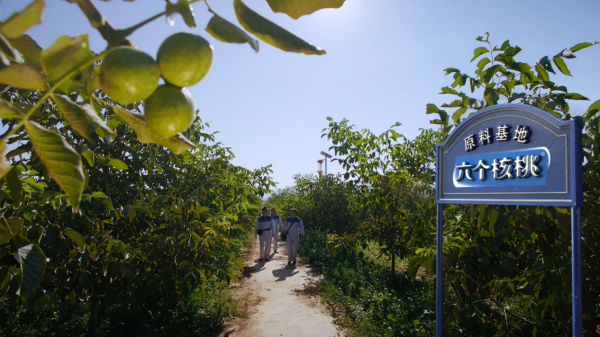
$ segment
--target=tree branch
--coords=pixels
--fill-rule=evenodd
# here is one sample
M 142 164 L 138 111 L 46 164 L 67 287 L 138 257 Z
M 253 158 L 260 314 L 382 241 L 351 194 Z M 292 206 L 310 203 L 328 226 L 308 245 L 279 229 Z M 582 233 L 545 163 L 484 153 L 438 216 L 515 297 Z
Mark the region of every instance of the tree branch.
M 103 38 L 108 42 L 109 46 L 128 45 L 133 45 L 126 38 L 107 21 L 103 14 L 102 14 L 91 0 L 68 0 L 71 2 L 75 2 L 86 16 L 92 26 L 97 29 Z
M 490 298 L 489 296 L 488 301 L 492 301 L 494 303 L 499 307 L 504 309 L 505 313 L 509 314 L 509 315 L 522 321 L 533 325 L 538 325 L 538 324 L 527 319 L 523 317 L 521 317 L 513 313 L 509 310 L 507 310 L 499 303 L 494 299 L 491 296 Z

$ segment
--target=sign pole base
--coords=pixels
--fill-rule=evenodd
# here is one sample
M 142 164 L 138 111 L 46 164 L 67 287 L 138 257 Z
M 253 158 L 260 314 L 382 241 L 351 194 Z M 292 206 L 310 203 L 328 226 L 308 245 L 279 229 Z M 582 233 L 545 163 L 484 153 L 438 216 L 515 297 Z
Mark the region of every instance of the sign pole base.
M 572 313 L 573 337 L 582 337 L 582 305 L 581 288 L 582 284 L 581 263 L 581 207 L 572 207 L 571 213 L 572 227 L 571 229 L 572 233 Z
M 436 255 L 436 337 L 442 337 L 442 329 L 443 325 L 442 316 L 443 283 L 442 274 L 442 266 L 443 244 L 443 204 L 437 204 L 437 239 L 436 248 L 437 246 Z

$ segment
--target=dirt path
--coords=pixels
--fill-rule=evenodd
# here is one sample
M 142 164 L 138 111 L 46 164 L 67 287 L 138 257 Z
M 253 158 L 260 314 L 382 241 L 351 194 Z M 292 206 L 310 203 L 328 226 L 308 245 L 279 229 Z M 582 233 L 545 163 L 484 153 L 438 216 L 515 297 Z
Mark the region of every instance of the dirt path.
M 239 337 L 322 337 L 343 336 L 333 322 L 333 318 L 328 314 L 324 306 L 314 297 L 308 296 L 303 294 L 304 285 L 318 280 L 318 276 L 311 273 L 310 266 L 298 264 L 298 266 L 287 266 L 287 249 L 283 243 L 279 242 L 279 253 L 272 255 L 272 260 L 268 262 L 259 262 L 259 243 L 252 238 L 253 243 L 245 253 L 245 278 L 233 286 L 235 290 L 235 296 L 241 306 L 240 310 L 243 317 L 239 317 L 228 323 L 222 336 Z

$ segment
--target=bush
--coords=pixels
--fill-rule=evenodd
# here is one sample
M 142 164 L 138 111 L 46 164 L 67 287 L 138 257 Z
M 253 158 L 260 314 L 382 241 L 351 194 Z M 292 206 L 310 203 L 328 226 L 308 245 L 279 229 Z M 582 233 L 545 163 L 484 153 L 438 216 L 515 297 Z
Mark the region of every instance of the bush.
M 205 285 L 205 294 L 199 287 L 180 299 L 174 298 L 154 298 L 149 301 L 138 301 L 121 293 L 114 302 L 106 311 L 96 333 L 101 336 L 122 337 L 182 336 L 209 336 L 216 335 L 220 332 L 224 320 L 236 312 L 236 304 L 231 297 L 226 282 L 216 278 Z M 52 312 L 45 310 L 36 313 L 19 304 L 15 297 L 0 299 L 0 317 L 14 317 L 14 319 L 4 320 L 0 323 L 0 336 L 13 337 L 48 337 L 53 336 L 72 337 L 85 335 L 88 328 L 90 309 L 90 302 L 78 302 L 66 317 L 55 316 Z M 246 231 L 236 231 L 235 236 L 231 237 L 228 253 L 240 256 L 241 248 L 249 242 Z M 242 277 L 242 271 L 235 266 L 228 265 L 229 273 L 238 277 Z
M 98 335 L 103 336 L 123 337 L 144 336 L 206 336 L 215 335 L 220 331 L 223 320 L 235 312 L 235 304 L 229 295 L 226 285 L 220 284 L 208 287 L 207 294 L 203 295 L 200 289 L 195 290 L 180 302 L 172 306 L 165 305 L 160 311 L 152 313 L 146 304 L 130 303 L 124 300 L 120 300 L 108 309 L 102 322 L 98 328 Z M 8 337 L 48 337 L 52 336 L 71 337 L 84 335 L 87 331 L 87 326 L 89 319 L 89 303 L 80 303 L 75 307 L 70 317 L 66 320 L 55 317 L 48 311 L 43 311 L 36 315 L 17 303 L 12 298 L 0 299 L 0 316 L 13 318 L 4 320 L 0 327 L 0 335 Z
M 435 335 L 435 287 L 434 280 L 426 278 L 412 279 L 406 274 L 397 275 L 391 274 L 387 266 L 368 257 L 365 249 L 358 248 L 339 251 L 334 255 L 329 255 L 326 233 L 310 229 L 299 247 L 299 254 L 312 265 L 318 267 L 324 274 L 324 279 L 309 291 L 314 291 L 343 309 L 344 313 L 337 323 L 349 329 L 352 335 L 361 336 L 402 336 L 429 337 Z M 459 303 L 453 295 L 449 293 L 444 304 L 447 319 L 444 336 L 465 336 L 457 321 L 453 317 L 452 312 Z M 493 331 L 483 322 L 474 322 L 472 329 L 474 336 L 486 336 L 493 335 Z

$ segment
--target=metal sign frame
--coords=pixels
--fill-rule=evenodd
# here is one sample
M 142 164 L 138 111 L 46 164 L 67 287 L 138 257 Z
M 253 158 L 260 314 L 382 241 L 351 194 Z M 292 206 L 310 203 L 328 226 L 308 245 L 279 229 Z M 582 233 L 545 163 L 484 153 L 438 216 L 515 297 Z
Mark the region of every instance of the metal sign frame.
M 442 267 L 443 245 L 443 204 L 474 204 L 540 206 L 560 206 L 571 207 L 572 257 L 572 287 L 573 337 L 582 337 L 581 270 L 581 207 L 583 202 L 582 183 L 582 125 L 580 120 L 563 121 L 546 111 L 535 107 L 518 104 L 501 104 L 477 111 L 460 123 L 449 135 L 444 143 L 437 144 L 436 157 L 437 250 L 436 261 L 436 337 L 442 337 L 442 314 L 443 284 Z

